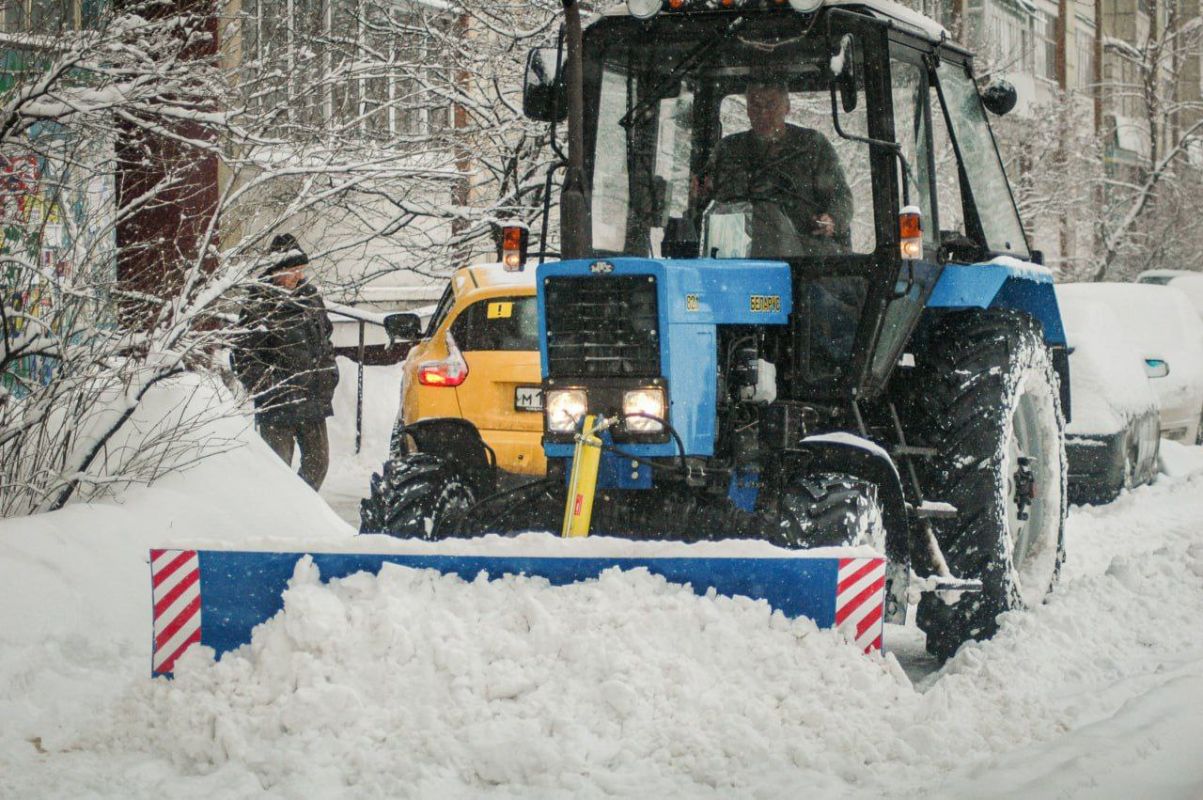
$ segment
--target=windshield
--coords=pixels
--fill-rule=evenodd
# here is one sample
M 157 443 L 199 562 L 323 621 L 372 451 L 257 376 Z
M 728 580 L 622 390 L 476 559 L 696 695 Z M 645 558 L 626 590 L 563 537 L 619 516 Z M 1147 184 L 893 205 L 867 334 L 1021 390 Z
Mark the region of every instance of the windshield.
M 937 70 L 945 104 L 949 126 L 960 150 L 970 188 L 988 248 L 995 253 L 1013 253 L 1027 258 L 1029 254 L 1026 240 L 1000 159 L 974 82 L 963 67 L 949 62 L 942 62 Z
M 595 117 L 586 151 L 592 153 L 592 230 L 594 251 L 607 255 L 783 258 L 872 252 L 876 246 L 868 145 L 840 137 L 834 124 L 827 66 L 830 59 L 825 31 L 808 32 L 799 16 L 749 17 L 735 26 L 727 19 L 659 18 L 649 25 L 630 21 L 605 27 L 600 43 L 586 48 L 587 107 Z M 846 133 L 867 136 L 866 108 L 859 51 L 845 54 L 845 67 L 855 77 L 855 108 L 839 112 L 839 124 Z

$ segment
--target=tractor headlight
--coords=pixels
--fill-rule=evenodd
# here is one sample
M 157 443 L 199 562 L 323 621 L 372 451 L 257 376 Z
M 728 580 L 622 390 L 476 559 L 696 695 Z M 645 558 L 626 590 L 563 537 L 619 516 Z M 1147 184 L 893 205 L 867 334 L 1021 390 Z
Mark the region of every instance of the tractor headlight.
M 631 15 L 639 19 L 648 19 L 656 15 L 661 9 L 661 0 L 627 0 L 628 9 Z
M 666 416 L 665 392 L 660 388 L 645 388 L 627 391 L 623 394 L 623 411 L 626 430 L 632 433 L 644 433 L 649 434 L 662 432 L 664 427 L 661 422 L 647 417 L 655 417 L 663 420 Z
M 547 391 L 545 399 L 545 411 L 548 431 L 555 433 L 573 433 L 587 412 L 587 396 L 585 391 L 581 389 L 559 389 Z

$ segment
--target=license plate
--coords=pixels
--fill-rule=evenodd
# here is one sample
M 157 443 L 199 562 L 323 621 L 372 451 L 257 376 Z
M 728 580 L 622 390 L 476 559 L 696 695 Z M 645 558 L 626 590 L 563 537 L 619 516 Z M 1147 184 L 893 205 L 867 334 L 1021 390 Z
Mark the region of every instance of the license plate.
M 521 386 L 516 388 L 515 393 L 515 407 L 518 410 L 533 411 L 541 411 L 543 407 L 542 389 L 539 387 Z

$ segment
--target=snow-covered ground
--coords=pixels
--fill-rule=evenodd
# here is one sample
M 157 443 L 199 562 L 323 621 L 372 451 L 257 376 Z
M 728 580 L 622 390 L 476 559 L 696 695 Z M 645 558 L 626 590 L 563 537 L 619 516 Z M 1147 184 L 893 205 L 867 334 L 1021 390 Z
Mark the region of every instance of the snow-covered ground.
M 339 357 L 340 382 L 334 400 L 335 415 L 328 422 L 331 451 L 331 467 L 320 494 L 341 518 L 358 528 L 360 500 L 367 495 L 371 473 L 379 471 L 387 455 L 389 439 L 397 413 L 400 397 L 401 365 L 364 368 L 363 376 L 363 393 L 365 400 L 362 411 L 360 450 L 355 452 L 356 426 L 356 403 L 358 376 L 356 364 Z
M 887 627 L 885 656 L 868 658 L 805 620 L 789 621 L 750 601 L 702 597 L 643 573 L 609 573 L 598 581 L 556 589 L 527 578 L 471 582 L 398 568 L 324 585 L 302 567 L 279 616 L 256 630 L 254 644 L 215 662 L 196 649 L 179 664 L 175 681 L 149 680 L 148 547 L 184 541 L 240 543 L 264 537 L 340 546 L 354 530 L 291 474 L 242 423 L 227 418 L 220 432 L 248 443 L 149 487 L 128 490 L 116 500 L 0 523 L 0 798 L 87 797 L 695 797 L 1203 797 L 1203 643 L 1203 450 L 1163 443 L 1163 475 L 1106 507 L 1071 510 L 1064 579 L 1046 606 L 1008 616 L 993 642 L 968 646 L 939 670 L 923 658 L 915 629 Z M 332 427 L 337 457 L 331 477 L 343 476 L 348 503 L 356 498 L 353 477 L 376 467 L 381 454 L 351 457 L 344 418 Z

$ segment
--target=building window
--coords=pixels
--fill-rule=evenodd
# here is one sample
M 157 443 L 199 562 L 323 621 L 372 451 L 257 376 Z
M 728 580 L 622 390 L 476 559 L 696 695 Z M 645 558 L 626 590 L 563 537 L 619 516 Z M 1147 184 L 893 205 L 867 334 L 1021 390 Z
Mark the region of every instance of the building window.
M 1032 16 L 1032 24 L 1034 35 L 1034 75 L 1055 81 L 1057 77 L 1056 70 L 1056 32 L 1055 17 L 1038 12 Z
M 1094 31 L 1078 28 L 1075 32 L 1076 80 L 1075 85 L 1078 90 L 1087 94 L 1092 94 L 1095 88 L 1095 50 Z M 1079 25 L 1085 24 L 1079 21 Z
M 1023 72 L 1052 81 L 1057 80 L 1057 49 L 1056 16 L 994 0 L 989 0 L 980 6 L 984 27 L 984 41 L 1000 71 Z
M 4 30 L 10 32 L 27 32 L 41 34 L 52 34 L 65 30 L 72 30 L 94 25 L 99 12 L 99 0 L 8 0 L 2 7 Z
M 1140 72 L 1137 64 L 1122 55 L 1112 54 L 1111 59 L 1113 67 L 1110 84 L 1115 97 L 1112 107 L 1116 109 L 1120 116 L 1128 118 L 1143 117 L 1143 95 Z
M 1029 15 L 1020 13 L 995 2 L 985 4 L 987 42 L 993 42 L 993 53 L 1002 71 L 1033 71 L 1033 54 L 1031 44 L 1031 32 L 1029 28 Z
M 445 129 L 449 118 L 449 70 L 439 48 L 454 19 L 448 14 L 422 5 L 376 0 L 245 0 L 243 22 L 244 86 L 252 103 L 274 115 L 279 128 L 301 135 L 323 128 L 375 138 L 427 136 Z

